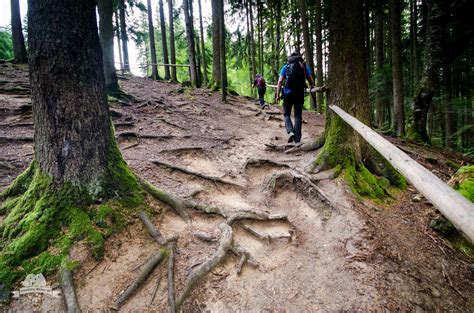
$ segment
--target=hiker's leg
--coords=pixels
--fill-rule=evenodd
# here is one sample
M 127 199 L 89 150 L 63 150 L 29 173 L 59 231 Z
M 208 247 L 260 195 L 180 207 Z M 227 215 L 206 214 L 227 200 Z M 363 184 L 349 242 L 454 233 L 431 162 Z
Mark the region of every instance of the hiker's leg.
M 259 98 L 260 106 L 263 106 L 264 104 L 264 95 L 265 91 L 264 88 L 260 87 L 258 87 L 258 94 Z
M 291 118 L 291 114 L 292 106 L 293 106 L 291 94 L 289 94 L 284 96 L 284 105 L 283 103 L 284 111 L 284 117 L 285 127 L 288 134 L 295 131 L 294 130 L 293 124 Z
M 304 94 L 303 97 L 300 97 L 295 101 L 294 118 L 295 123 L 294 124 L 295 142 L 299 142 L 301 141 L 302 133 L 301 129 L 302 127 L 302 112 L 304 101 Z

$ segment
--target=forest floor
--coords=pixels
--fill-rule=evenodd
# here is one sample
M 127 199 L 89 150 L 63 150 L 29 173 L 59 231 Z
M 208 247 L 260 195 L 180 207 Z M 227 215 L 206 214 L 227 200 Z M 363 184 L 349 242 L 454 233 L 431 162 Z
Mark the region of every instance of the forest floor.
M 238 96 L 228 96 L 228 103 L 221 103 L 219 94 L 203 89 L 187 89 L 177 84 L 152 81 L 144 78 L 128 77 L 120 80 L 123 90 L 137 98 L 132 102 L 111 102 L 118 141 L 125 159 L 135 173 L 161 189 L 180 196 L 228 208 L 252 209 L 287 215 L 289 221 L 243 221 L 233 225 L 234 241 L 249 252 L 258 267 L 245 266 L 239 276 L 236 271 L 240 259 L 232 255 L 203 279 L 184 303 L 185 311 L 225 312 L 230 311 L 271 312 L 320 311 L 433 311 L 472 312 L 474 305 L 474 261 L 453 248 L 450 243 L 428 227 L 430 220 L 439 215 L 431 205 L 411 186 L 395 195 L 395 201 L 382 205 L 354 198 L 341 178 L 331 179 L 331 171 L 309 176 L 303 170 L 314 158 L 318 151 L 287 153 L 268 149 L 264 144 L 285 145 L 286 136 L 280 107 L 271 106 L 261 113 L 254 100 Z M 138 274 L 140 265 L 158 248 L 137 217 L 132 217 L 124 231 L 114 235 L 107 241 L 104 259 L 94 260 L 84 244 L 79 242 L 70 256 L 81 262 L 74 275 L 79 303 L 84 311 L 108 310 L 113 302 Z M 31 104 L 26 68 L 0 63 L 0 191 L 9 185 L 27 166 L 33 157 Z M 157 212 L 152 221 L 166 238 L 179 234 L 175 266 L 175 282 L 178 295 L 194 268 L 209 258 L 218 244 L 202 242 L 192 234 L 197 231 L 216 233 L 223 218 L 190 212 L 192 222 L 188 223 L 164 205 L 150 198 L 150 207 Z M 122 312 L 166 311 L 168 307 L 167 296 L 166 265 L 160 265 L 151 274 L 141 289 L 121 307 Z M 466 162 L 461 156 L 390 139 L 446 182 L 454 172 L 447 161 Z M 8 308 L 18 311 L 42 310 L 47 311 L 60 311 L 63 303 L 48 296 L 29 295 L 11 302 Z M 324 116 L 304 111 L 303 142 L 315 141 L 324 129 Z M 199 177 L 152 163 L 152 159 L 207 175 L 222 178 L 223 182 Z M 313 186 L 290 174 L 298 173 L 310 177 L 327 199 L 322 198 Z M 257 238 L 251 230 L 281 238 L 272 240 Z M 47 277 L 48 285 L 58 287 L 56 277 Z

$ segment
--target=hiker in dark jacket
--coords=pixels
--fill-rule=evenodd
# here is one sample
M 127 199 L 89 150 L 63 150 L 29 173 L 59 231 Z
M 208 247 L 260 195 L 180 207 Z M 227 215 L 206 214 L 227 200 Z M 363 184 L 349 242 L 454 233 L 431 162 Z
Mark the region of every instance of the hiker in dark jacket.
M 307 79 L 312 89 L 315 85 L 310 68 L 305 64 L 303 59 L 299 53 L 293 52 L 288 59 L 288 63 L 283 66 L 280 72 L 280 76 L 278 81 L 276 93 L 275 97 L 277 102 L 280 100 L 280 92 L 284 79 L 285 81 L 285 85 L 283 91 L 283 99 L 285 127 L 288 135 L 288 141 L 289 143 L 294 141 L 296 145 L 299 145 L 301 140 L 302 112 L 304 101 L 304 90 L 306 86 L 305 82 Z M 291 112 L 294 105 L 294 126 L 291 119 Z
M 261 74 L 257 74 L 253 83 L 252 87 L 257 87 L 259 99 L 260 106 L 262 109 L 265 108 L 265 102 L 264 97 L 266 90 L 266 83 L 262 75 Z

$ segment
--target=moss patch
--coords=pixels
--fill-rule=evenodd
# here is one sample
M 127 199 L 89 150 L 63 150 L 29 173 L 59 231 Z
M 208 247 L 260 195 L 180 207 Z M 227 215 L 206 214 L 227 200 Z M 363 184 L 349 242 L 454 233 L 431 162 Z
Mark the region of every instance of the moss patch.
M 474 202 L 474 165 L 460 167 L 451 180 L 450 184 L 454 186 L 452 187 L 472 202 Z
M 51 274 L 68 261 L 69 251 L 76 241 L 85 240 L 93 256 L 97 258 L 103 257 L 105 239 L 124 225 L 128 216 L 136 211 L 130 208 L 137 208 L 144 200 L 143 192 L 136 179 L 121 156 L 115 141 L 112 142 L 108 158 L 108 165 L 100 182 L 79 186 L 68 183 L 59 186 L 33 162 L 2 195 L 6 200 L 0 210 L 9 213 L 0 226 L 0 282 L 9 287 L 16 281 L 31 273 Z

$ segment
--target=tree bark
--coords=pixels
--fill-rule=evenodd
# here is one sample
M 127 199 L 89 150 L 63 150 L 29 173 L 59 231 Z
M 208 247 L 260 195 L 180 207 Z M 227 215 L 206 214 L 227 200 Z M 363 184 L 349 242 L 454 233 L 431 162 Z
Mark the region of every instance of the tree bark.
M 219 18 L 220 26 L 219 24 L 220 36 L 220 55 L 221 75 L 221 79 L 222 99 L 221 97 L 222 102 L 226 102 L 227 92 L 227 86 L 228 88 L 227 81 L 226 60 L 225 55 L 226 57 L 226 48 L 225 41 L 226 37 L 225 30 L 224 4 L 224 0 L 218 0 L 219 14 Z
M 189 5 L 189 1 L 193 0 L 183 0 L 183 10 L 185 19 L 185 23 L 186 31 L 188 55 L 190 67 L 190 74 L 191 84 L 194 88 L 198 86 L 197 76 L 196 61 L 195 53 L 194 36 L 192 25 L 192 21 L 190 17 Z
M 176 54 L 174 34 L 174 21 L 173 4 L 173 0 L 168 0 L 168 7 L 169 23 L 169 27 L 170 49 L 170 60 L 171 64 L 176 64 Z M 171 80 L 176 82 L 177 80 L 177 76 L 176 67 L 172 66 L 170 70 Z
M 423 75 L 415 93 L 413 107 L 413 122 L 410 129 L 410 138 L 420 140 L 425 142 L 429 142 L 429 136 L 427 132 L 427 115 L 431 105 L 432 99 L 439 87 L 439 74 L 442 64 L 443 57 L 442 44 L 443 22 L 444 13 L 442 0 L 432 0 L 428 2 L 428 23 L 426 33 L 426 38 Z
M 206 88 L 208 86 L 207 73 L 207 67 L 206 52 L 204 38 L 203 22 L 202 17 L 202 11 L 201 0 L 198 0 L 199 12 L 200 28 L 201 46 L 202 52 L 201 56 L 202 60 L 202 65 L 203 83 Z
M 107 93 L 111 95 L 117 95 L 120 90 L 118 83 L 115 67 L 114 54 L 114 44 L 113 40 L 114 36 L 113 31 L 113 0 L 98 0 L 99 26 L 100 40 L 103 56 L 103 64 Z
M 120 30 L 122 42 L 122 49 L 124 64 L 124 70 L 130 72 L 130 67 L 128 51 L 128 38 L 126 26 L 126 10 L 124 0 L 119 0 L 119 8 L 120 26 Z
M 148 27 L 149 37 L 150 47 L 151 61 L 152 75 L 152 79 L 157 80 L 159 79 L 157 64 L 156 51 L 155 38 L 154 33 L 153 18 L 151 0 L 147 0 L 147 7 Z M 162 29 L 162 33 L 163 35 L 163 31 Z
M 303 41 L 305 52 L 306 63 L 310 68 L 313 73 L 314 70 L 314 66 L 312 49 L 310 40 L 310 36 L 308 22 L 306 0 L 298 0 L 299 4 L 299 8 L 300 14 L 303 33 Z M 315 110 L 315 101 L 314 97 L 310 97 L 310 110 Z
M 404 126 L 405 122 L 404 111 L 403 77 L 403 70 L 401 58 L 401 0 L 390 0 L 390 13 L 392 60 L 392 69 L 393 91 L 393 100 L 395 127 L 396 134 L 400 137 L 404 135 Z
M 168 50 L 167 46 L 166 29 L 165 21 L 164 10 L 163 0 L 159 0 L 159 9 L 160 19 L 161 39 L 162 43 L 163 61 L 165 64 L 169 64 Z M 165 66 L 165 80 L 170 80 L 171 77 L 170 72 L 170 67 L 166 65 Z
M 19 0 L 10 0 L 11 8 L 11 15 L 12 37 L 13 49 L 15 61 L 19 63 L 28 63 L 28 57 L 27 52 L 25 46 L 24 37 L 22 29 L 21 16 L 20 11 Z
M 30 0 L 28 16 L 29 36 L 29 49 L 33 52 L 29 63 L 35 133 L 35 159 L 42 171 L 51 176 L 56 184 L 62 184 L 69 182 L 76 186 L 92 186 L 102 181 L 110 160 L 108 154 L 114 142 L 105 89 L 102 58 L 96 23 L 95 0 L 90 0 L 78 2 L 73 0 L 61 1 Z
M 364 25 L 365 41 L 367 57 L 368 73 L 369 77 L 371 73 L 372 64 L 371 57 L 371 51 L 370 30 L 370 0 L 364 0 Z
M 250 31 L 251 49 L 251 53 L 252 73 L 252 80 L 255 78 L 257 70 L 256 56 L 255 37 L 254 24 L 253 11 L 252 0 L 248 0 L 249 13 L 250 19 Z M 255 91 L 254 94 L 256 96 Z
M 316 5 L 315 9 L 316 13 L 316 28 L 315 33 L 316 31 L 316 59 L 317 57 L 316 66 L 317 66 L 316 73 L 316 85 L 319 87 L 323 86 L 323 61 L 322 38 L 322 7 L 321 0 L 316 0 Z M 323 97 L 323 93 L 317 93 L 317 112 L 322 113 Z
M 221 72 L 220 41 L 220 28 L 219 5 L 218 0 L 211 0 L 212 12 L 212 32 L 213 54 L 213 60 L 212 75 L 213 81 L 216 87 L 220 89 L 221 83 Z
M 418 13 L 417 10 L 417 0 L 410 0 L 410 64 L 411 70 L 410 68 L 411 88 L 410 92 L 414 93 L 414 87 L 419 80 L 419 73 L 418 56 L 417 31 L 418 33 L 417 18 Z

